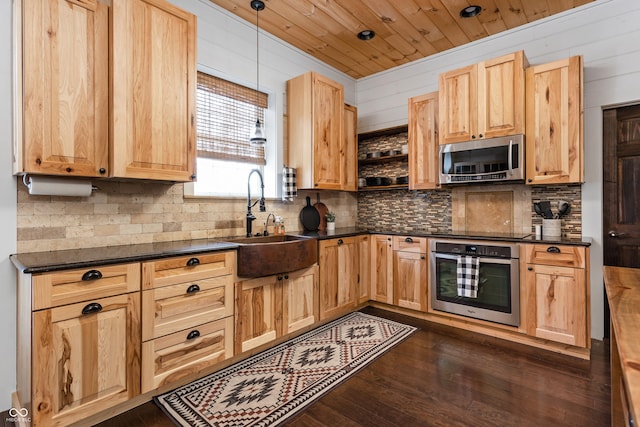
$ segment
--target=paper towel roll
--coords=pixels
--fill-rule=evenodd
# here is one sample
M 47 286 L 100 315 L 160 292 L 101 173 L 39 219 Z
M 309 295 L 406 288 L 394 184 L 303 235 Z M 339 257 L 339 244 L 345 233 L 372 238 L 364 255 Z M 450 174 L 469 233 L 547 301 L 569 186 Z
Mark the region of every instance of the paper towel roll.
M 91 181 L 44 176 L 29 176 L 24 181 L 31 195 L 45 195 L 64 196 L 87 197 L 91 195 L 93 187 Z

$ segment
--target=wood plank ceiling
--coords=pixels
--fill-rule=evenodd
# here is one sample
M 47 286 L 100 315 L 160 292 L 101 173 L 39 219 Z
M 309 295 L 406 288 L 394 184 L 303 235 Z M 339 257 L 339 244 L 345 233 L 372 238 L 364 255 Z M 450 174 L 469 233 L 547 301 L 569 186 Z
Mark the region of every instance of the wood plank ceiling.
M 596 0 L 264 0 L 266 6 L 259 16 L 260 29 L 270 33 L 354 78 L 359 78 L 382 71 L 489 36 L 589 3 Z M 256 21 L 256 12 L 250 6 L 250 0 L 209 0 L 254 25 Z M 481 14 L 471 18 L 460 18 L 460 11 L 471 5 L 482 6 Z M 359 40 L 356 35 L 362 30 L 373 30 L 377 36 L 367 41 Z

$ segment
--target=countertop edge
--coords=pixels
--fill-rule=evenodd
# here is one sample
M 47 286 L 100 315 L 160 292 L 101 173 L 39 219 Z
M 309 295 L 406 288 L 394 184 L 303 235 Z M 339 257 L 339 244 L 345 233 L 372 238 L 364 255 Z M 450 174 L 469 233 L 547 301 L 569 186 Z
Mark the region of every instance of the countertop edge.
M 101 247 L 55 251 L 15 254 L 10 255 L 10 260 L 17 269 L 23 273 L 34 274 L 80 268 L 85 268 L 132 262 L 140 262 L 176 256 L 236 249 L 239 245 L 231 241 L 233 237 L 222 238 L 126 245 L 110 247 Z M 418 231 L 370 230 L 353 227 L 343 227 L 330 232 L 323 231 L 315 232 L 295 232 L 286 234 L 295 236 L 310 237 L 322 240 L 355 236 L 366 234 L 419 237 L 445 239 L 493 241 L 508 242 L 573 245 L 578 246 L 591 246 L 591 239 L 562 239 L 558 240 L 542 239 L 536 239 L 531 236 L 523 238 L 510 238 L 503 236 L 463 235 L 452 233 L 438 233 Z

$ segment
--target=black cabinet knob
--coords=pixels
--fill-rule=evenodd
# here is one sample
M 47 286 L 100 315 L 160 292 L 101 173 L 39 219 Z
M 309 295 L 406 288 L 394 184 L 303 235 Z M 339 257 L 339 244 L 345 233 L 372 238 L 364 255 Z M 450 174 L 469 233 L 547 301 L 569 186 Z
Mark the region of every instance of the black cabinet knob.
M 560 253 L 561 251 L 558 247 L 554 246 L 551 246 L 547 248 L 546 252 L 551 253 Z
M 200 264 L 200 260 L 198 258 L 194 257 L 188 260 L 186 264 L 188 266 L 196 266 Z
M 411 237 L 407 237 L 406 239 L 405 237 L 405 242 L 408 243 L 413 243 L 413 239 Z
M 192 294 L 197 292 L 200 291 L 200 288 L 198 284 L 193 284 L 189 286 L 186 291 L 187 294 Z
M 85 315 L 96 313 L 100 312 L 101 311 L 103 307 L 98 303 L 94 302 L 94 303 L 87 304 L 82 310 L 82 314 Z
M 101 279 L 103 277 L 102 273 L 98 270 L 90 270 L 86 272 L 85 272 L 82 277 L 82 281 L 88 281 Z
M 197 330 L 191 330 L 193 331 L 189 332 L 186 338 L 187 340 L 191 340 L 199 337 L 200 336 L 200 332 Z

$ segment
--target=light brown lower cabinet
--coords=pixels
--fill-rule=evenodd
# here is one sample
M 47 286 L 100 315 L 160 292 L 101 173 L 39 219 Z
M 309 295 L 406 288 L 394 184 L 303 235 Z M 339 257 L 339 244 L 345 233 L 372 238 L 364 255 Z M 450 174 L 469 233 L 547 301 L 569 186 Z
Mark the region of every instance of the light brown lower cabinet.
M 588 251 L 582 247 L 559 245 L 530 244 L 525 246 L 524 296 L 526 311 L 523 315 L 527 334 L 539 338 L 583 348 L 590 348 L 590 312 L 588 280 Z
M 357 237 L 345 237 L 341 238 L 323 240 L 319 241 L 320 286 L 320 319 L 323 320 L 349 312 L 355 308 L 359 297 L 358 282 L 359 270 L 358 253 L 359 245 Z
M 285 273 L 264 277 L 244 280 L 236 283 L 235 310 L 236 314 L 235 333 L 235 355 L 268 343 L 280 337 L 315 323 L 319 320 L 318 313 L 318 264 L 314 265 L 308 268 L 289 273 Z
M 358 287 L 358 304 L 362 304 L 368 302 L 370 299 L 370 290 L 371 260 L 370 237 L 369 235 L 361 235 L 356 238 L 358 246 L 358 258 L 359 264 L 358 269 L 359 271 L 357 283 Z
M 19 274 L 18 355 L 18 375 L 17 397 L 28 411 L 33 426 L 65 426 L 82 420 L 96 413 L 127 401 L 140 393 L 140 270 L 138 264 L 124 264 L 104 268 L 71 270 L 35 275 Z M 67 303 L 30 311 L 31 296 L 39 295 L 38 301 L 64 301 Z M 93 299 L 92 290 L 95 286 L 100 297 Z M 132 289 L 135 291 L 122 293 L 123 289 Z
M 394 305 L 419 311 L 427 312 L 427 276 L 428 272 L 427 249 L 427 238 L 405 236 L 393 236 L 393 297 Z
M 389 304 L 393 304 L 393 277 L 392 236 L 384 235 L 371 235 L 371 255 L 370 259 L 371 267 L 370 279 L 371 283 L 371 288 L 370 300 Z
M 179 380 L 184 377 L 201 371 L 233 356 L 233 318 L 234 300 L 233 291 L 235 263 L 235 250 L 168 258 L 142 263 L 142 367 L 141 380 L 143 393 Z

